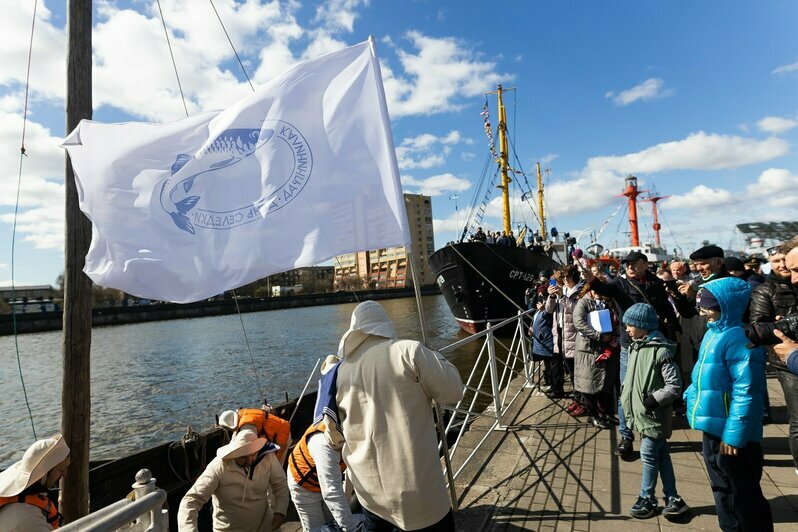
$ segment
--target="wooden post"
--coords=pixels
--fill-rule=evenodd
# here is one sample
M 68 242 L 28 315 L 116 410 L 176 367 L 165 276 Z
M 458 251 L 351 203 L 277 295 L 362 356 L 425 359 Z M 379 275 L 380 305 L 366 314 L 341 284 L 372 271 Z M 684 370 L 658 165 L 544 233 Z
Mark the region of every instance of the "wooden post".
M 77 188 L 71 164 L 67 154 L 65 175 L 66 195 L 65 224 L 65 260 L 62 345 L 63 363 L 61 427 L 64 437 L 71 450 L 71 462 L 61 482 L 61 500 L 60 509 L 67 523 L 87 514 L 89 510 L 88 483 L 89 478 L 90 410 L 90 368 L 92 283 L 82 271 L 91 238 L 91 224 L 79 209 Z M 81 119 L 92 117 L 91 89 L 92 85 L 92 0 L 69 0 L 67 10 L 68 45 L 67 62 L 66 133 L 72 132 Z

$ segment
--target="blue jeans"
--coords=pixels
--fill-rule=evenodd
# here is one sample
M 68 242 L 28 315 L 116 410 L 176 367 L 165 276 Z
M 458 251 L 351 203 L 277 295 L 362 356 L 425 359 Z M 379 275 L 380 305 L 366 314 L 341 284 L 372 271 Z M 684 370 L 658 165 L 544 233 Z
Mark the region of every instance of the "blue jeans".
M 634 440 L 634 433 L 627 427 L 620 399 L 620 392 L 618 395 L 618 409 L 619 433 L 622 438 L 632 441 Z M 620 354 L 620 383 L 622 387 L 626 375 L 628 360 L 628 347 L 621 347 Z
M 666 438 L 657 439 L 646 436 L 641 436 L 640 452 L 641 460 L 643 467 L 640 497 L 655 498 L 655 491 L 658 475 L 662 480 L 664 494 L 666 498 L 677 496 L 676 480 Z

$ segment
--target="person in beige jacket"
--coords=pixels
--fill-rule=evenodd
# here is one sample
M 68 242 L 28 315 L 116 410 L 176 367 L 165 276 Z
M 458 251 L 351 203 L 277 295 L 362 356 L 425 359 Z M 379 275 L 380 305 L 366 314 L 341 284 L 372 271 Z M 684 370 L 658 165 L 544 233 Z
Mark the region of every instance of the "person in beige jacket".
M 0 532 L 49 532 L 61 525 L 61 516 L 53 502 L 47 497 L 48 489 L 55 487 L 68 467 L 70 451 L 62 436 L 59 434 L 52 437 L 34 442 L 25 452 L 21 460 L 13 464 L 0 474 Z
M 336 401 L 345 443 L 342 453 L 365 516 L 364 530 L 417 530 L 430 527 L 435 530 L 454 530 L 453 515 L 438 452 L 438 444 L 432 412 L 432 400 L 451 405 L 461 399 L 464 387 L 457 369 L 442 356 L 416 341 L 398 339 L 394 326 L 381 305 L 373 301 L 366 301 L 356 307 L 352 315 L 350 328 L 341 339 L 338 352 L 342 362 L 338 367 Z
M 178 512 L 178 531 L 183 532 L 198 532 L 197 518 L 199 510 L 209 499 L 213 499 L 213 531 L 266 532 L 278 529 L 284 521 L 289 499 L 286 475 L 273 452 L 264 453 L 267 442 L 266 438 L 259 438 L 251 425 L 244 425 L 228 444 L 218 449 L 216 457 L 212 460 L 181 501 Z M 274 495 L 274 513 L 270 506 L 268 496 L 269 487 Z

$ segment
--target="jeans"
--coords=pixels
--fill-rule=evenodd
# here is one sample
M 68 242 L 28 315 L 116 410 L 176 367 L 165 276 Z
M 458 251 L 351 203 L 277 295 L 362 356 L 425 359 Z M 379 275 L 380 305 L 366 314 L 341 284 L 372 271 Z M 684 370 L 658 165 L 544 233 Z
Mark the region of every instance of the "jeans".
M 778 370 L 777 375 L 783 390 L 789 418 L 789 432 L 788 441 L 794 464 L 795 469 L 798 470 L 798 376 L 786 371 Z
M 365 517 L 364 526 L 364 530 L 368 532 L 404 532 L 390 522 L 363 508 L 363 513 Z M 440 521 L 422 529 L 417 529 L 421 532 L 455 532 L 453 512 L 450 510 Z
M 618 409 L 619 431 L 621 438 L 627 439 L 633 441 L 634 439 L 634 433 L 627 427 L 623 411 L 620 400 L 620 392 L 618 395 Z M 620 382 L 622 387 L 626 374 L 628 361 L 628 345 L 626 348 L 622 346 L 620 352 Z
M 658 476 L 662 478 L 663 491 L 666 498 L 677 496 L 676 480 L 666 438 L 657 439 L 646 436 L 641 436 L 640 455 L 643 467 L 640 497 L 655 498 L 655 490 Z
M 773 531 L 773 521 L 770 507 L 762 492 L 760 485 L 764 460 L 760 442 L 748 442 L 746 446 L 739 449 L 738 457 L 722 455 L 720 451 L 721 439 L 704 432 L 703 439 L 703 454 L 714 498 L 720 528 L 725 532 L 745 532 L 749 531 L 764 532 Z

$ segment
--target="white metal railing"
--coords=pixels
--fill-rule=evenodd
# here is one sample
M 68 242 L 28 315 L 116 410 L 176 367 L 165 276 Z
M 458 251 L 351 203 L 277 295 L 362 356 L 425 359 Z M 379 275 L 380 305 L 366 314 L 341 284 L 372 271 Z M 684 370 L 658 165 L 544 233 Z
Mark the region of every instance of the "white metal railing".
M 168 532 L 169 528 L 168 511 L 162 508 L 168 496 L 165 491 L 156 487 L 154 478 L 149 470 L 143 469 L 136 474 L 136 481 L 132 486 L 134 493 L 134 500 L 123 499 L 61 527 L 60 532 L 109 532 L 113 531 L 136 532 Z
M 531 337 L 526 333 L 534 310 L 524 312 L 518 311 L 517 316 L 493 325 L 488 323 L 485 330 L 453 343 L 438 350 L 442 354 L 450 353 L 468 344 L 482 340 L 482 346 L 465 385 L 465 389 L 462 399 L 453 407 L 442 405 L 451 415 L 446 427 L 445 434 L 458 430 L 456 439 L 449 449 L 449 458 L 451 462 L 468 427 L 478 418 L 493 418 L 493 423 L 480 441 L 460 465 L 450 478 L 456 479 L 493 431 L 508 429 L 505 418 L 510 407 L 524 390 L 540 391 L 542 376 L 542 364 L 531 360 Z M 515 329 L 509 346 L 495 335 L 496 329 L 511 327 L 515 322 Z M 523 375 L 525 383 L 508 399 L 511 389 L 509 385 L 513 379 Z M 484 408 L 486 399 L 490 399 L 490 404 L 482 411 L 477 411 Z

